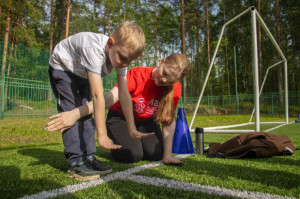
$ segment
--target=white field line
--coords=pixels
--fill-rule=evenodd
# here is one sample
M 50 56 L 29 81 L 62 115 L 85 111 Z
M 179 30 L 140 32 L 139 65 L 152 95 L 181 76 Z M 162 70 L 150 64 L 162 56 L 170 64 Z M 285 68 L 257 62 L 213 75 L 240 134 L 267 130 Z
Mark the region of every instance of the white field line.
M 171 180 L 152 177 L 140 176 L 135 175 L 131 175 L 126 178 L 126 180 L 128 180 L 133 181 L 139 183 L 147 184 L 162 187 L 169 188 L 178 189 L 186 191 L 199 191 L 208 194 L 214 194 L 222 196 L 226 196 L 238 198 L 262 199 L 274 199 L 291 198 L 289 197 L 283 196 L 264 193 L 257 192 L 243 191 L 238 190 L 234 189 L 229 189 L 223 188 L 216 186 L 211 186 L 196 184 L 188 183 L 175 180 Z
M 198 191 L 209 194 L 214 194 L 222 196 L 229 196 L 238 198 L 263 199 L 292 199 L 289 197 L 257 192 L 242 191 L 233 189 L 229 189 L 204 185 L 188 183 L 175 180 L 171 180 L 165 179 L 133 175 L 133 174 L 147 169 L 156 167 L 162 165 L 162 161 L 158 161 L 136 167 L 123 171 L 107 175 L 97 180 L 71 185 L 64 187 L 47 191 L 43 191 L 39 193 L 25 196 L 20 199 L 41 199 L 55 197 L 60 195 L 64 195 L 76 192 L 82 190 L 86 189 L 118 179 L 123 180 L 128 180 L 140 183 L 147 184 L 169 188 L 178 189 L 186 191 Z M 179 155 L 175 158 L 182 159 L 187 157 L 191 155 Z
M 20 199 L 41 199 L 55 197 L 60 195 L 64 195 L 92 187 L 108 182 L 118 179 L 126 179 L 128 176 L 133 174 L 144 170 L 162 165 L 162 161 L 157 161 L 159 162 L 154 162 L 136 167 L 123 171 L 114 173 L 107 175 L 102 178 L 95 180 L 72 185 L 68 185 L 68 186 L 51 190 L 39 192 L 40 193 L 25 196 Z M 182 159 L 187 157 L 191 155 L 179 155 L 175 157 L 178 159 Z

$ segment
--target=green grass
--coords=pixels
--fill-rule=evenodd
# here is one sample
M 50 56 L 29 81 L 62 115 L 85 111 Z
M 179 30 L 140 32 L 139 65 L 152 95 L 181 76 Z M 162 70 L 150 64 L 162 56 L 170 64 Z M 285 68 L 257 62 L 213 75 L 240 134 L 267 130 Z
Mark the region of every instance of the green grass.
M 79 183 L 80 182 L 68 177 L 66 172 L 68 168 L 64 157 L 62 140 L 60 132 L 50 133 L 43 130 L 47 119 L 21 119 L 9 119 L 0 121 L 0 192 L 1 198 L 18 198 L 24 196 Z M 291 156 L 276 156 L 271 158 L 253 159 L 214 159 L 208 158 L 204 155 L 197 155 L 186 158 L 184 166 L 170 166 L 164 165 L 143 171 L 136 174 L 146 176 L 177 180 L 197 184 L 223 187 L 221 188 L 253 191 L 300 198 L 300 123 L 288 125 L 270 132 L 276 134 L 289 136 L 296 148 L 296 152 Z M 177 190 L 120 180 L 116 180 L 74 193 L 57 197 L 58 198 L 229 198 L 214 195 L 210 195 L 199 192 Z M 246 122 L 250 117 L 238 116 L 212 116 L 208 117 L 196 117 L 195 126 L 203 127 Z M 112 159 L 109 151 L 97 146 L 96 156 L 102 161 L 111 165 L 114 172 L 126 170 L 130 168 L 148 163 L 148 161 L 144 161 L 134 164 L 124 164 L 116 162 Z M 212 142 L 224 142 L 238 134 L 204 134 L 205 148 Z M 275 118 L 263 118 L 264 122 Z M 262 129 L 272 127 L 262 125 Z M 281 117 L 274 119 L 283 121 Z M 189 122 L 191 117 L 186 117 Z M 291 118 L 292 122 L 297 118 Z M 192 137 L 194 142 L 194 133 Z

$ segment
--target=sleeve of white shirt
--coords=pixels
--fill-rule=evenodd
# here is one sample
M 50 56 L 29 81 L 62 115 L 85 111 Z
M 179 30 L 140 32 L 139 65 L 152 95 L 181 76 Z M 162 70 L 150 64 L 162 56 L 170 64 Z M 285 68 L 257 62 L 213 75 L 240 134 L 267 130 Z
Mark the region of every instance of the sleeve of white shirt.
M 81 63 L 85 68 L 91 72 L 101 75 L 101 73 L 102 67 L 105 62 L 105 57 L 104 53 L 100 50 L 96 48 L 83 48 L 81 54 Z
M 120 68 L 116 70 L 118 76 L 126 76 L 127 72 L 127 67 L 123 68 Z

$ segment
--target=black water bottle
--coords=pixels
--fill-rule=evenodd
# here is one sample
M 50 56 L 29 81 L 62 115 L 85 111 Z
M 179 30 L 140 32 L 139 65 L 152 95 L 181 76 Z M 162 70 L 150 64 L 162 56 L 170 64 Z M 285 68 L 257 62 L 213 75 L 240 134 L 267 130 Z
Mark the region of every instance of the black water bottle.
M 195 130 L 195 135 L 196 149 L 196 153 L 202 155 L 203 155 L 204 151 L 204 132 L 203 128 L 198 128 L 198 126 Z

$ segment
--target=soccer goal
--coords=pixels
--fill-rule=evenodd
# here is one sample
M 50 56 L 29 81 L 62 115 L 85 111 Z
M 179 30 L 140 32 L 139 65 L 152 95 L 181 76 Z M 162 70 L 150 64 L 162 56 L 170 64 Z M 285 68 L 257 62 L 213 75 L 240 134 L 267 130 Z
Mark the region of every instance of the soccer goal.
M 249 7 L 248 9 L 233 18 L 224 24 L 221 31 L 214 53 L 204 81 L 194 113 L 189 126 L 190 132 L 195 132 L 195 129 L 192 129 L 193 124 L 201 101 L 210 76 L 211 70 L 214 64 L 216 57 L 226 26 L 232 23 L 247 13 L 251 12 L 251 22 L 252 38 L 251 36 L 252 44 L 252 57 L 253 77 L 254 99 L 254 106 L 249 122 L 240 124 L 213 127 L 203 128 L 204 133 L 238 133 L 259 132 L 261 128 L 261 124 L 265 122 L 260 122 L 260 95 L 263 89 L 265 82 L 268 77 L 269 70 L 280 64 L 284 64 L 284 98 L 285 122 L 266 122 L 270 123 L 279 124 L 272 129 L 278 128 L 284 125 L 288 124 L 288 119 L 289 115 L 288 110 L 288 86 L 287 61 L 279 46 L 274 38 L 263 20 L 255 8 L 256 7 Z M 263 81 L 261 86 L 259 86 L 259 79 L 258 58 L 257 35 L 257 29 L 256 22 L 258 21 L 262 28 L 280 56 L 282 60 L 267 68 Z M 255 124 L 255 129 L 234 129 L 228 130 L 228 128 L 239 127 L 248 125 L 250 124 Z M 253 117 L 255 117 L 255 121 L 251 122 Z

